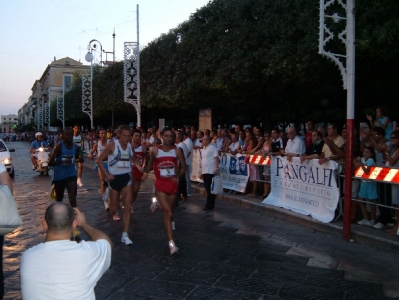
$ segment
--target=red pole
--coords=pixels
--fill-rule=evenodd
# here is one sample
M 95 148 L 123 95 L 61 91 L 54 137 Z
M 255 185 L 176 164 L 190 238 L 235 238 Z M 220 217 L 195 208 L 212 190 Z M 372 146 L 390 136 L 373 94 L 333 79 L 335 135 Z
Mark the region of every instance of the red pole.
M 352 199 L 351 201 L 352 193 L 352 161 L 354 153 L 354 115 L 355 93 L 355 43 L 354 45 L 355 37 L 355 18 L 354 14 L 355 10 L 355 0 L 347 0 L 347 44 L 346 48 L 347 52 L 346 59 L 347 91 L 347 131 L 346 150 L 345 173 L 344 215 L 343 232 L 343 236 L 344 240 L 349 241 L 351 238 L 351 207 Z
M 354 144 L 354 119 L 347 119 L 346 128 L 347 126 L 346 149 L 345 160 L 345 164 L 344 197 L 344 208 L 343 231 L 343 236 L 344 240 L 349 241 L 351 237 L 351 217 L 352 195 L 352 185 L 353 167 L 352 163 L 354 150 L 353 144 Z

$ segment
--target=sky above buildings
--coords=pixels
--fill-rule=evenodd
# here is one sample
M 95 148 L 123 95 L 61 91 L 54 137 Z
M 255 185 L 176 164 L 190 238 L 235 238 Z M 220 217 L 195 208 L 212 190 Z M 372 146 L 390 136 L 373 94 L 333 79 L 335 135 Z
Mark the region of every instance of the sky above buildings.
M 188 20 L 191 14 L 207 4 L 210 0 L 138 0 L 134 1 L 124 0 L 29 0 L 0 0 L 0 115 L 7 114 L 16 114 L 31 95 L 31 89 L 36 79 L 40 79 L 45 69 L 55 58 L 60 59 L 67 56 L 86 64 L 85 56 L 89 42 L 93 39 L 99 40 L 105 51 L 113 51 L 113 42 L 112 35 L 115 27 L 115 57 L 117 61 L 123 59 L 123 42 L 137 42 L 136 15 L 136 5 L 139 4 L 139 31 L 140 45 L 144 46 L 184 21 Z M 108 60 L 112 60 L 112 55 L 108 55 Z

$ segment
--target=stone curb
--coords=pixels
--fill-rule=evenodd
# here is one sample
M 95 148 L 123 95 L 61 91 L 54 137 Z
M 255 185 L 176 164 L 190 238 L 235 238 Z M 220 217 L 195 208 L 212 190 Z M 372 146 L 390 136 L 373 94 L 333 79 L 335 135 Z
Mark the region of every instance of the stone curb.
M 271 216 L 285 220 L 311 228 L 315 230 L 331 234 L 342 237 L 343 228 L 339 225 L 331 223 L 323 223 L 308 216 L 297 213 L 292 211 L 277 207 L 260 203 L 258 203 L 256 198 L 243 198 L 243 195 L 233 195 L 225 193 L 217 196 L 217 200 L 220 200 L 238 205 L 238 206 L 243 207 Z M 396 241 L 386 239 L 351 228 L 351 234 L 353 241 L 363 244 L 371 245 L 383 249 L 390 251 L 397 251 L 399 248 L 399 239 Z M 192 188 L 200 194 L 205 195 L 205 191 L 204 187 L 194 186 Z

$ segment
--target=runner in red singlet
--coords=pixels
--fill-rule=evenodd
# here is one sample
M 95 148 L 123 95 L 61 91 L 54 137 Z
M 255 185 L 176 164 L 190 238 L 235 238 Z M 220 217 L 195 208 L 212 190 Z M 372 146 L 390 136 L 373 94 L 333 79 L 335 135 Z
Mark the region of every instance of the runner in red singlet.
M 163 143 L 151 148 L 150 153 L 150 158 L 147 169 L 144 173 L 144 178 L 148 177 L 148 173 L 152 168 L 156 177 L 155 185 L 158 201 L 158 205 L 164 214 L 164 224 L 168 240 L 169 240 L 169 249 L 171 255 L 177 253 L 178 249 L 173 240 L 172 219 L 173 221 L 173 209 L 175 202 L 175 195 L 178 189 L 178 178 L 185 174 L 186 165 L 183 153 L 181 149 L 175 146 L 175 133 L 170 128 L 166 127 L 161 132 Z M 178 169 L 178 160 L 180 164 L 180 169 Z

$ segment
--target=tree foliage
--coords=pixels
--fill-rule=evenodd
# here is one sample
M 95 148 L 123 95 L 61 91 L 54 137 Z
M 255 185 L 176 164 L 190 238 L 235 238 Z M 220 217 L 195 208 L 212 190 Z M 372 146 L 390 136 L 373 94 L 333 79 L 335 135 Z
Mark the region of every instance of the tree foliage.
M 190 19 L 148 45 L 141 53 L 142 87 L 143 104 L 152 107 L 171 109 L 194 109 L 210 107 L 225 121 L 232 123 L 240 116 L 250 121 L 258 120 L 266 117 L 267 121 L 286 119 L 298 120 L 311 117 L 321 120 L 330 120 L 343 119 L 345 115 L 346 92 L 342 88 L 342 79 L 336 66 L 318 53 L 319 1 L 297 0 L 214 0 L 193 14 Z M 399 3 L 394 1 L 369 0 L 356 2 L 357 36 L 357 106 L 359 110 L 366 106 L 376 106 L 384 102 L 389 104 L 392 96 L 398 94 L 397 78 L 391 73 L 396 71 L 398 48 L 396 36 L 398 32 L 397 15 Z M 331 106 L 323 107 L 321 99 L 328 99 Z M 384 66 L 381 70 L 376 70 L 375 61 Z M 380 95 L 379 100 L 369 98 L 376 93 Z M 381 77 L 377 79 L 372 74 L 377 74 Z
M 163 117 L 174 120 L 176 124 L 196 124 L 198 116 L 198 109 L 212 107 L 214 124 L 259 123 L 269 124 L 279 121 L 299 122 L 311 118 L 317 121 L 341 121 L 345 118 L 346 102 L 346 92 L 343 88 L 341 75 L 335 64 L 318 54 L 319 0 L 214 0 L 191 15 L 189 19 L 147 45 L 141 52 L 140 58 L 141 80 L 141 97 L 144 123 Z M 394 106 L 393 114 L 399 109 L 393 101 L 399 93 L 398 75 L 399 35 L 399 1 L 368 0 L 356 2 L 356 108 L 359 113 L 382 104 Z M 93 85 L 93 104 L 95 124 L 110 125 L 111 114 L 115 114 L 118 120 L 129 122 L 137 120 L 133 106 L 123 103 L 123 63 L 119 62 L 105 69 L 96 69 Z M 73 105 L 75 110 L 81 106 L 81 79 L 75 82 L 73 88 L 66 96 L 66 111 L 68 120 L 88 120 L 79 112 L 70 110 L 67 105 Z M 342 51 L 337 44 L 336 49 Z

